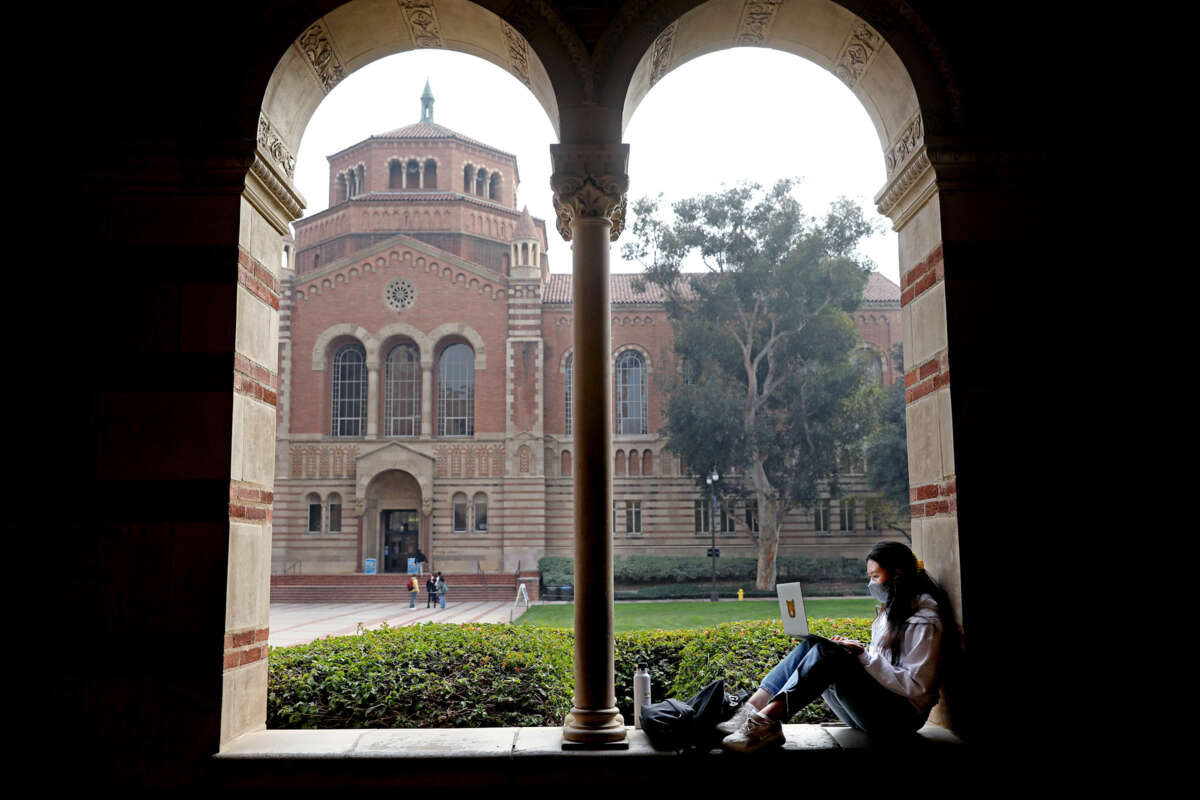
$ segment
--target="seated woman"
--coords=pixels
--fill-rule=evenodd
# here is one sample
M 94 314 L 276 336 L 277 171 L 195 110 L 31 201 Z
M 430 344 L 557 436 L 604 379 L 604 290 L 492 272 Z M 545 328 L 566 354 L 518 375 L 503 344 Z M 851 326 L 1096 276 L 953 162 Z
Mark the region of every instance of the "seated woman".
M 717 726 L 726 735 L 722 746 L 737 752 L 750 752 L 785 742 L 781 723 L 821 695 L 840 720 L 852 727 L 877 736 L 909 735 L 921 727 L 938 698 L 940 659 L 944 633 L 957 631 L 945 593 L 927 576 L 908 547 L 898 542 L 883 542 L 875 546 L 867 557 L 868 589 L 882 605 L 873 624 L 870 646 L 839 636 L 828 639 L 810 635 L 765 676 L 758 689 L 731 719 Z

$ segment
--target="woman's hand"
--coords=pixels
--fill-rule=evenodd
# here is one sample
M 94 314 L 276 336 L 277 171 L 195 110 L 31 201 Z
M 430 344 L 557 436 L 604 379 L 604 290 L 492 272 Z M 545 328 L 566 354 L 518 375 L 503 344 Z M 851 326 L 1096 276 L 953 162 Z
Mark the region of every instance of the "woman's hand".
M 865 651 L 865 647 L 862 643 L 855 640 L 843 637 L 839 635 L 835 635 L 829 640 L 843 647 L 853 654 L 861 653 Z

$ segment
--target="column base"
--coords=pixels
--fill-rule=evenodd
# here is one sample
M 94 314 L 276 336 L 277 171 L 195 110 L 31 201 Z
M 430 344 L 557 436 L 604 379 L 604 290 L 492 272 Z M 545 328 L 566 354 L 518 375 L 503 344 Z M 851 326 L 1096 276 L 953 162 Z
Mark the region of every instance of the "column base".
M 562 746 L 564 750 L 583 749 L 627 749 L 629 745 L 626 727 L 621 714 L 616 708 L 593 711 L 575 709 L 565 717 L 563 728 L 563 741 Z

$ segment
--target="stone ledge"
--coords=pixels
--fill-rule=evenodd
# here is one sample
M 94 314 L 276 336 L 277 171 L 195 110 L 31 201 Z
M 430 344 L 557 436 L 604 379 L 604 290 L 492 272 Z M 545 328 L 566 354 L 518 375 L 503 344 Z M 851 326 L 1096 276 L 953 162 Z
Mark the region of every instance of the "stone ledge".
M 676 757 L 674 752 L 654 750 L 642 730 L 629 728 L 629 749 L 621 751 L 564 751 L 561 747 L 562 728 L 513 728 L 442 729 L 284 730 L 267 730 L 244 734 L 215 757 L 224 760 L 284 759 L 379 759 L 452 761 L 456 759 L 502 759 L 552 756 L 565 759 L 596 758 Z M 779 752 L 866 750 L 878 748 L 879 744 L 863 733 L 847 727 L 827 727 L 803 724 L 783 725 L 787 741 Z M 961 746 L 962 742 L 951 731 L 930 722 L 919 731 L 913 745 L 923 748 Z M 713 756 L 740 757 L 713 749 Z

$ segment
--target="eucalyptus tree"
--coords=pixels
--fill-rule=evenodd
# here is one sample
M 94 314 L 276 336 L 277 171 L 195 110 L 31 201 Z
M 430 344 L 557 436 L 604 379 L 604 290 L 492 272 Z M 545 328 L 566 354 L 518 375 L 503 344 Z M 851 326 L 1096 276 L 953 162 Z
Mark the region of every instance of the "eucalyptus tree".
M 857 252 L 858 243 L 875 229 L 857 205 L 845 199 L 834 202 L 821 218 L 808 217 L 793 194 L 795 180 L 781 180 L 769 189 L 750 183 L 678 201 L 671 206 L 672 219 L 663 219 L 661 197 L 640 199 L 633 207 L 632 239 L 622 254 L 644 265 L 643 281 L 661 287 L 673 326 L 677 369 L 665 380 L 667 449 L 680 456 L 701 485 L 714 467 L 722 477 L 720 494 L 728 502 L 754 499 L 749 530 L 757 546 L 757 588 L 774 587 L 778 546 L 783 519 L 797 508 L 814 506 L 824 485 L 836 496 L 838 460 L 857 460 L 873 423 L 878 390 L 860 348 L 861 338 L 848 313 L 857 308 L 873 265 Z M 706 270 L 683 271 L 697 256 Z

